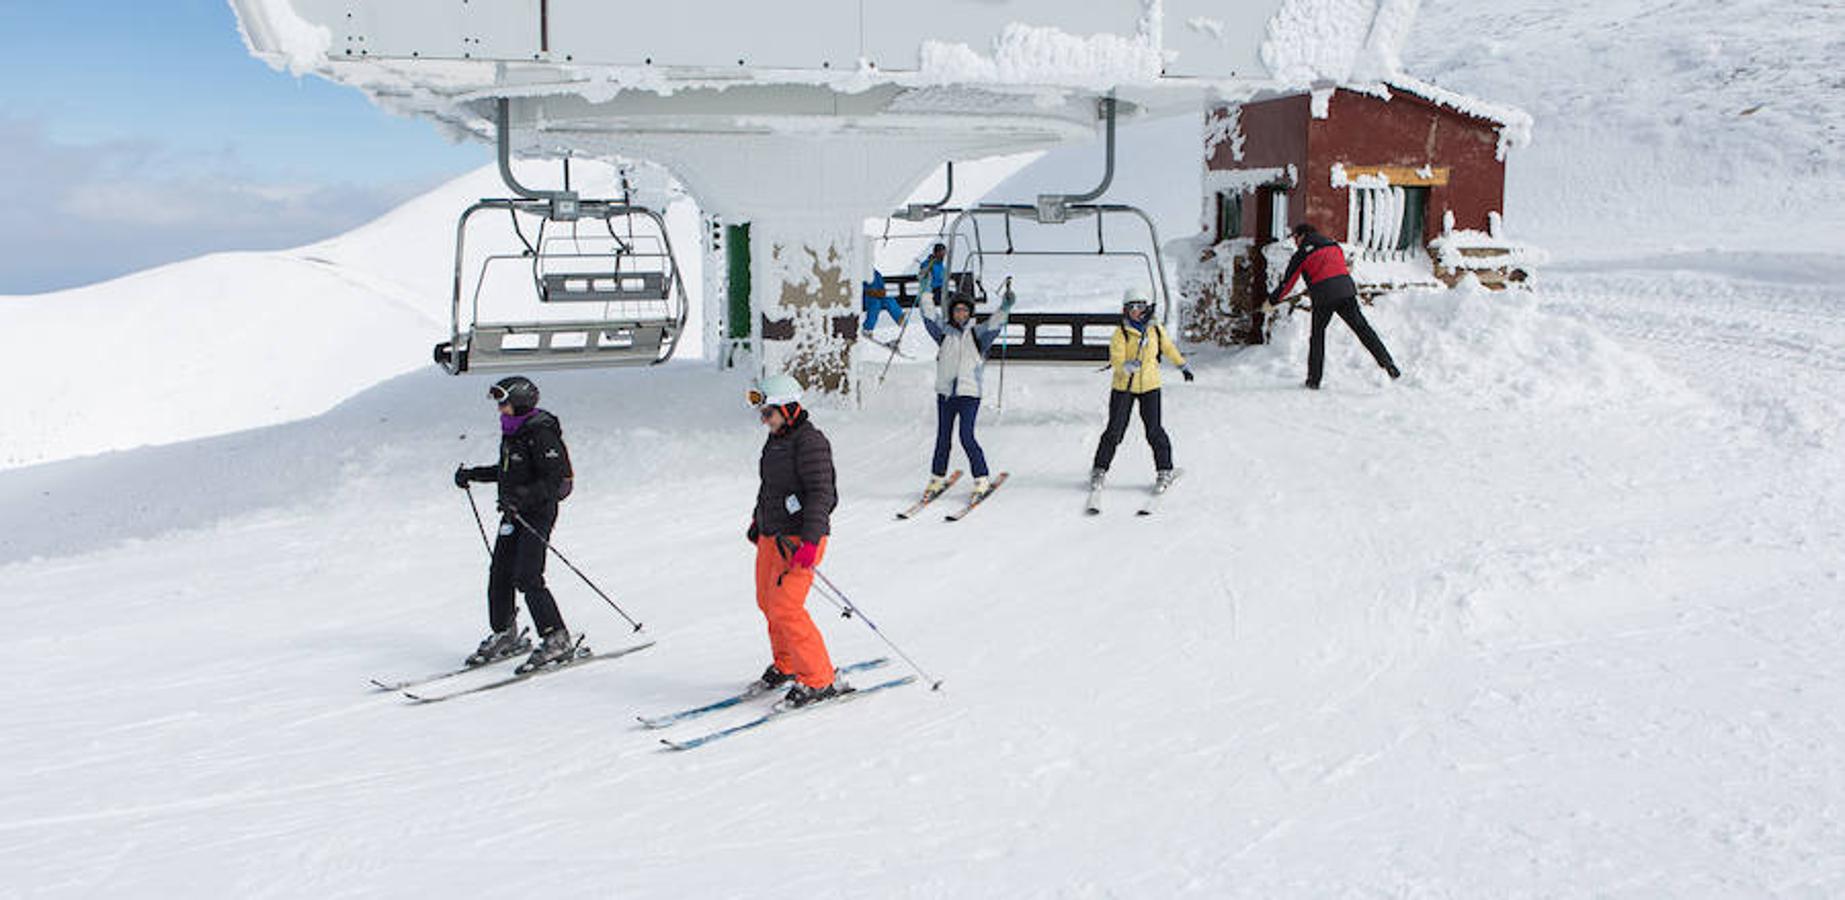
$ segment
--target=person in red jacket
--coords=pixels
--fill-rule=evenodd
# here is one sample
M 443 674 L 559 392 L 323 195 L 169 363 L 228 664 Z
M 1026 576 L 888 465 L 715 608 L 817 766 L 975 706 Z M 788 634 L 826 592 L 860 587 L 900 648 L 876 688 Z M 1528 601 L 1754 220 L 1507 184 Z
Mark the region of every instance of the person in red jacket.
M 1364 317 L 1357 299 L 1356 285 L 1350 275 L 1345 255 L 1337 242 L 1321 234 L 1309 222 L 1295 225 L 1292 236 L 1297 248 L 1291 259 L 1279 289 L 1271 294 L 1264 312 L 1272 312 L 1274 305 L 1291 292 L 1297 279 L 1304 278 L 1311 301 L 1311 330 L 1306 388 L 1318 390 L 1322 376 L 1326 328 L 1335 314 L 1344 320 L 1381 367 L 1395 380 L 1401 374 L 1381 340 Z

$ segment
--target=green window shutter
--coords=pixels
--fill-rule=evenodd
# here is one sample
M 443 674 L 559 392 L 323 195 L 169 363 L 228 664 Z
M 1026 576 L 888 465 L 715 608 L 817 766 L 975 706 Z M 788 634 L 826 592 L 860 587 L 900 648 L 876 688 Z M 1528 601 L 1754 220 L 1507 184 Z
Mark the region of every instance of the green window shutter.
M 728 278 L 728 336 L 733 339 L 748 339 L 752 332 L 751 306 L 750 302 L 751 280 L 749 224 L 725 226 L 726 259 Z

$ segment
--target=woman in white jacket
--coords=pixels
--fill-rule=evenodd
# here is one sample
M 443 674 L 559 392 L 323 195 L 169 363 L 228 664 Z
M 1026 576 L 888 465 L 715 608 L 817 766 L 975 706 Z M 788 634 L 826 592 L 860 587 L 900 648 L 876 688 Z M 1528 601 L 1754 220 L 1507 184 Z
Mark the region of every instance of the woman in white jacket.
M 959 438 L 974 477 L 975 496 L 980 496 L 990 490 L 989 467 L 975 434 L 986 356 L 1006 323 L 1016 298 L 1007 284 L 998 313 L 982 325 L 974 320 L 975 302 L 966 294 L 956 294 L 950 302 L 948 318 L 944 321 L 929 292 L 921 293 L 920 303 L 925 329 L 938 344 L 936 391 L 938 428 L 932 463 L 932 476 L 924 494 L 931 497 L 945 489 L 952 438 L 958 421 Z

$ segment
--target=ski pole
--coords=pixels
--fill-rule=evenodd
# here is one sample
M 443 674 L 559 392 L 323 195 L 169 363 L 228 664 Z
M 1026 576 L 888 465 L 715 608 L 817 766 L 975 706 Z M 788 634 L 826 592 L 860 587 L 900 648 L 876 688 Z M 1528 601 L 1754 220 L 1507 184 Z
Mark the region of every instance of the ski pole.
M 798 548 L 799 542 L 793 540 L 786 536 L 777 536 L 775 539 L 778 550 L 785 561 L 790 560 Z M 842 613 L 842 617 L 851 618 L 851 613 L 828 593 L 822 591 L 820 595 Z M 794 569 L 790 568 L 777 577 L 776 583 L 778 587 L 782 584 L 783 580 Z
M 1001 344 L 1001 356 L 999 386 L 999 395 L 996 407 L 998 413 L 1003 414 L 1004 406 L 1006 365 L 1010 341 Z M 1010 285 L 1012 280 L 1012 276 L 1007 276 L 1002 286 L 1002 305 L 1005 301 L 1005 298 L 1011 295 Z M 1003 329 L 996 339 L 1005 340 Z
M 813 571 L 828 592 L 836 595 L 846 617 L 850 618 L 855 615 L 863 622 L 914 669 L 927 680 L 931 682 L 931 690 L 939 691 L 943 681 L 932 677 L 906 653 L 885 635 L 830 579 L 816 567 Z
M 913 313 L 920 313 L 923 291 L 933 289 L 925 287 L 924 280 L 919 274 L 917 284 L 918 292 L 917 303 L 901 317 L 899 332 L 891 346 L 891 351 L 882 370 L 878 379 L 878 386 L 882 386 L 900 347 Z
M 471 489 L 471 483 L 464 486 L 467 494 L 467 498 L 473 513 L 484 546 L 489 556 L 492 557 L 492 546 L 486 535 L 483 520 Z
M 889 354 L 878 379 L 879 387 L 883 384 L 900 347 L 911 317 L 910 313 L 915 312 L 915 308 L 904 312 L 900 320 L 900 326 L 898 334 L 893 340 Z
M 541 542 L 550 551 L 623 618 L 632 625 L 635 632 L 641 631 L 643 626 L 629 615 L 585 574 L 577 567 L 541 533 L 528 523 L 517 510 L 508 510 L 509 514 L 523 527 Z

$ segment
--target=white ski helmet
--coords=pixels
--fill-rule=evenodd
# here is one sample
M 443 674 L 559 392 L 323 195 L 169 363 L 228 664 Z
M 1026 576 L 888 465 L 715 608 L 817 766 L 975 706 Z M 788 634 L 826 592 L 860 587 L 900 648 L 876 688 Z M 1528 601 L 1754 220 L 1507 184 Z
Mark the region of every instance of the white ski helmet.
M 801 403 L 804 388 L 793 376 L 784 373 L 770 376 L 761 380 L 749 394 L 753 406 L 761 407 L 766 405 L 781 406 Z
M 1144 290 L 1136 288 L 1130 288 L 1123 292 L 1122 310 L 1125 315 L 1134 306 L 1142 306 L 1146 308 L 1148 316 L 1152 316 L 1155 310 L 1155 305 Z

